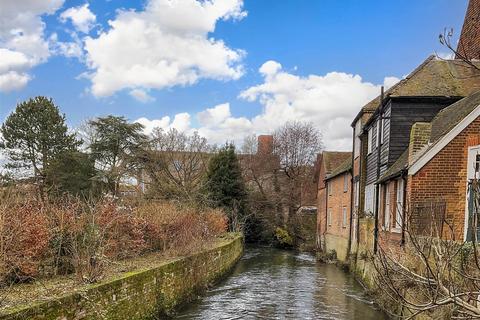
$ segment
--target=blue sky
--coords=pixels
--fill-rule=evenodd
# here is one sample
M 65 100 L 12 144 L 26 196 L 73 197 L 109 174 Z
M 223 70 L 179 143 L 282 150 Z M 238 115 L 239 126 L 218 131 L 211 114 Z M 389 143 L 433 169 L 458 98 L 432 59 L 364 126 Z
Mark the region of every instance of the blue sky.
M 152 0 L 148 1 L 106 0 L 75 1 L 47 0 L 41 6 L 34 0 L 5 0 L 0 3 L 0 58 L 5 55 L 4 63 L 0 62 L 0 120 L 4 120 L 18 102 L 37 95 L 51 96 L 66 115 L 70 126 L 75 127 L 86 119 L 107 114 L 123 115 L 133 121 L 139 119 L 150 130 L 155 126 L 190 131 L 197 130 L 215 143 L 229 138 L 238 141 L 246 134 L 270 132 L 286 121 L 295 119 L 313 121 L 323 131 L 326 148 L 348 149 L 350 142 L 348 125 L 360 107 L 379 92 L 379 85 L 389 85 L 408 73 L 431 53 L 448 54 L 438 41 L 438 34 L 446 27 L 453 27 L 457 38 L 463 22 L 467 0 L 342 1 L 330 0 L 222 0 L 212 1 L 209 8 L 199 8 L 195 0 Z M 18 38 L 35 37 L 37 46 L 33 48 L 18 45 Z M 152 37 L 139 44 L 148 27 L 159 43 L 151 44 Z M 176 75 L 170 77 L 171 67 L 181 65 Z M 110 70 L 119 65 L 104 78 L 99 70 Z M 21 19 L 22 14 L 31 16 L 28 23 Z M 65 50 L 66 45 L 76 50 L 74 54 Z M 109 20 L 118 22 L 121 26 L 108 25 Z

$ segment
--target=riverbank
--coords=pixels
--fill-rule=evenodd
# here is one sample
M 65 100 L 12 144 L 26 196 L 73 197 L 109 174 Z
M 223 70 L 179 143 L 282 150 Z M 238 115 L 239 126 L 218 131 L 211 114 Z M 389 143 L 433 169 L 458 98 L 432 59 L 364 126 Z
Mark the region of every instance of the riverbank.
M 6 290 L 17 293 L 21 292 L 31 294 L 26 296 L 15 305 L 8 304 L 0 310 L 0 319 L 30 319 L 34 318 L 51 319 L 77 319 L 81 318 L 100 319 L 143 319 L 161 315 L 169 314 L 181 305 L 194 299 L 198 293 L 227 273 L 243 254 L 243 236 L 239 234 L 230 234 L 216 240 L 199 252 L 185 257 L 167 258 L 153 254 L 122 262 L 124 267 L 117 265 L 117 272 L 110 270 L 107 277 L 99 283 L 88 285 L 76 285 L 71 278 L 57 278 L 44 282 L 14 286 Z M 4 296 L 8 291 L 3 291 Z

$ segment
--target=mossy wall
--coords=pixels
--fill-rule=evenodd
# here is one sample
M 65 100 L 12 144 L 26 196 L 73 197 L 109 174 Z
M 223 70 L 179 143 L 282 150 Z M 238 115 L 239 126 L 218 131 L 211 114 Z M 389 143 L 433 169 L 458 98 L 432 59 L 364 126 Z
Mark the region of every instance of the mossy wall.
M 65 319 L 159 319 L 173 312 L 175 308 L 194 299 L 199 292 L 227 273 L 234 265 L 243 253 L 243 236 L 236 234 L 227 240 L 222 241 L 213 248 L 182 258 L 167 262 L 151 269 L 131 272 L 111 281 L 98 283 L 81 292 L 71 293 L 59 299 L 21 307 L 1 315 L 0 319 Z

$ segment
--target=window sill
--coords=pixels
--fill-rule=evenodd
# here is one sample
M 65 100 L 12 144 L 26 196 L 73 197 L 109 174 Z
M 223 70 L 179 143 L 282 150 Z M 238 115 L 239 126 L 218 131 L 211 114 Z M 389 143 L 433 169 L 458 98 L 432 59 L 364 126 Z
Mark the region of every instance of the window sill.
M 400 228 L 393 228 L 392 227 L 391 232 L 396 233 L 401 233 L 402 231 L 402 229 Z

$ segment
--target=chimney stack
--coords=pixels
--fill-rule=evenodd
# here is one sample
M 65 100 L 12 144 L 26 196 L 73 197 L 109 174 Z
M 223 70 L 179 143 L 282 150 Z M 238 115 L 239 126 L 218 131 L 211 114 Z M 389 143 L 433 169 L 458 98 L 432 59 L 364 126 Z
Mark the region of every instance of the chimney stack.
M 259 135 L 258 137 L 257 154 L 265 155 L 272 154 L 273 152 L 273 136 L 271 135 Z
M 473 59 L 480 59 L 480 0 L 470 0 L 467 9 L 464 22 L 461 33 L 457 48 L 458 55 L 456 56 L 457 60 L 461 56 L 465 57 L 470 60 Z

